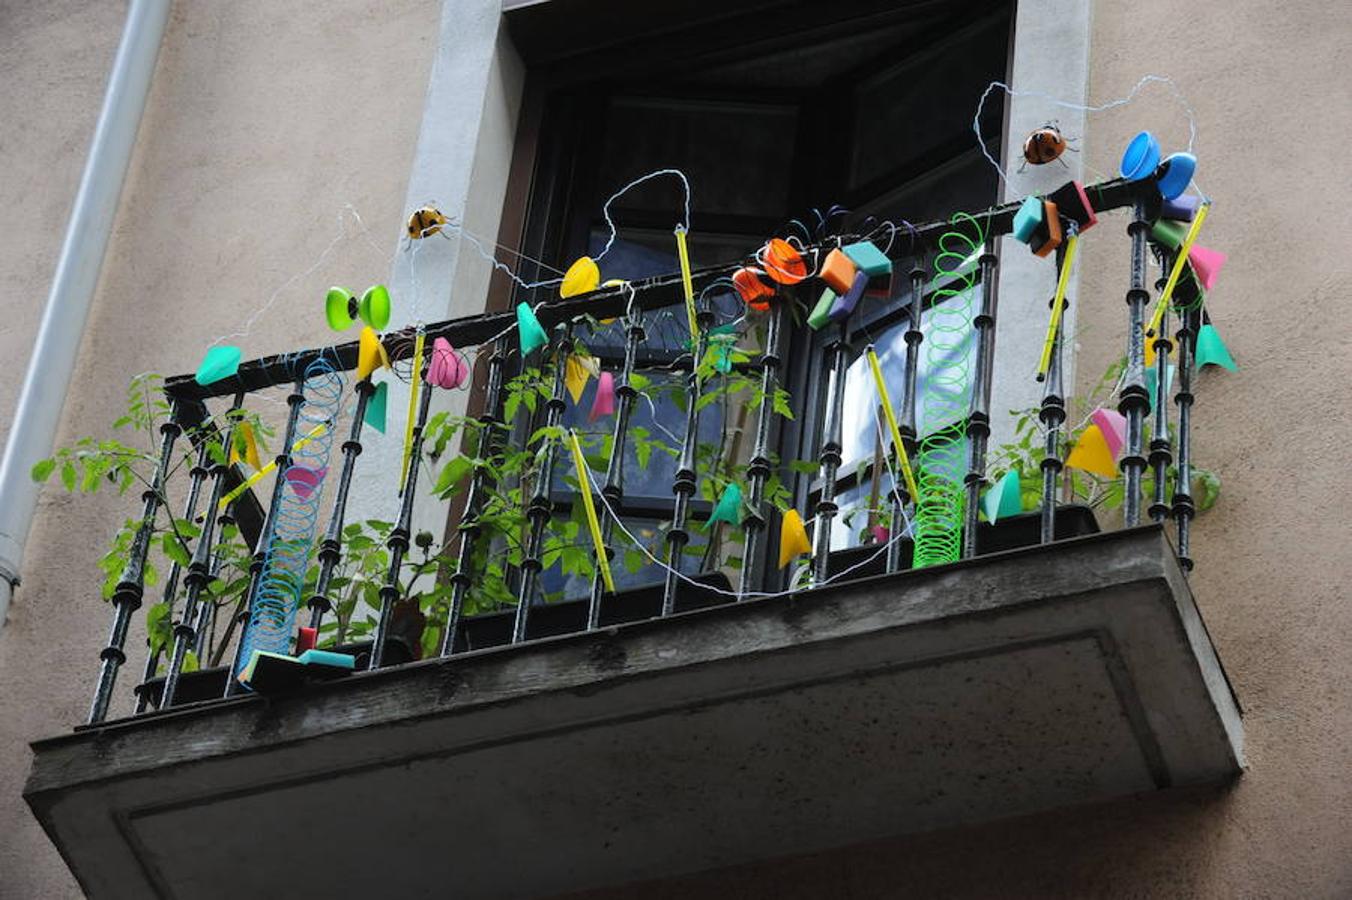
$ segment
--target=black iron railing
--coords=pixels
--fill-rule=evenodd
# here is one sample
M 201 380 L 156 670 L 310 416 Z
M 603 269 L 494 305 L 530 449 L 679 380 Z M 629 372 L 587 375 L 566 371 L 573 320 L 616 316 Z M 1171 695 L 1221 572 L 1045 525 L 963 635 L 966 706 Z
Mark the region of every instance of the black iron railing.
M 254 553 L 250 583 L 224 633 L 234 638 L 234 661 L 216 670 L 211 696 L 239 694 L 240 638 L 259 590 L 269 528 L 283 494 L 283 478 L 297 434 L 305 369 L 322 356 L 341 371 L 358 366 L 358 343 L 352 343 L 245 361 L 233 376 L 203 387 L 191 375 L 169 379 L 165 386 L 173 413 L 162 429 L 159 469 L 145 495 L 137 539 L 112 600 L 114 622 L 102 661 L 89 723 L 107 718 L 134 614 L 142 604 L 151 534 L 169 494 L 166 484 L 176 441 L 187 433 L 196 446 L 195 463 L 187 470 L 185 516 L 201 523 L 187 566 L 172 565 L 162 591 L 175 621 L 164 674 L 159 650 L 149 653 L 136 694 L 137 713 L 205 698 L 200 685 L 184 700 L 186 654 L 200 645 L 207 620 L 201 594 L 216 576 L 213 553 L 225 525 L 236 525 Z M 552 341 L 534 356 L 548 376 L 549 395 L 535 424 L 505 420 L 504 384 L 514 373 L 513 312 L 490 313 L 427 325 L 419 343 L 410 329 L 385 336 L 393 362 L 424 370 L 430 357 L 414 358 L 415 350 L 443 337 L 459 348 L 482 347 L 480 455 L 489 455 L 511 426 L 560 428 L 565 412 L 565 362 L 575 328 L 585 319 L 622 318 L 624 341 L 608 463 L 599 490 L 603 552 L 613 560 L 626 486 L 626 449 L 639 392 L 634 386 L 636 359 L 647 335 L 645 316 L 686 302 L 681 277 L 673 273 L 539 305 L 535 311 Z M 1127 492 L 1122 515 L 1127 526 L 1140 522 L 1142 477 L 1149 467 L 1154 483 L 1148 513 L 1156 523 L 1174 518 L 1179 553 L 1189 567 L 1189 529 L 1195 511 L 1189 488 L 1192 354 L 1201 313 L 1183 311 L 1172 338 L 1162 329 L 1154 337 L 1156 384 L 1165 385 L 1168 352 L 1178 346 L 1177 425 L 1172 431 L 1165 403 L 1153 409 L 1145 375 L 1146 262 L 1152 209 L 1158 199 L 1152 184 L 1111 181 L 1087 189 L 1097 212 L 1130 207 L 1131 281 L 1127 291 L 1126 366 L 1119 406 L 1128 426 L 1120 465 Z M 750 598 L 781 584 L 771 558 L 776 512 L 766 506 L 767 483 L 782 467 L 774 440 L 774 401 L 784 368 L 783 347 L 793 305 L 807 300 L 802 290 L 783 287 L 765 315 L 760 355 L 742 366 L 758 378 L 754 439 L 747 454 L 742 560 L 735 587 L 726 581 L 720 603 Z M 986 484 L 997 312 L 995 239 L 1010 232 L 1016 203 L 974 215 L 986 238 L 975 264 L 979 286 L 973 319 L 973 375 L 967 418 L 962 557 L 978 553 L 979 499 Z M 676 464 L 663 577 L 624 616 L 668 616 L 677 611 L 682 585 L 712 574 L 682 571 L 691 532 L 691 505 L 701 473 L 696 449 L 702 390 L 699 362 L 705 355 L 714 314 L 702 303 L 697 312 L 701 335 L 685 364 L 685 432 Z M 822 583 L 841 568 L 831 561 L 831 522 L 839 513 L 836 494 L 847 369 L 854 352 L 846 326 L 833 324 L 825 350 L 820 434 L 810 437 L 817 456 L 814 561 L 802 584 Z M 242 478 L 235 465 L 207 453 L 219 427 L 227 447 L 235 418 L 210 413 L 209 403 L 240 409 L 253 393 L 290 387 L 271 497 L 264 508 L 250 490 L 220 507 Z M 919 363 L 928 268 L 948 221 L 915 227 L 895 252 L 911 266 L 895 276 L 906 303 L 905 358 L 897 419 L 908 456 L 916 454 Z M 343 555 L 351 485 L 360 475 L 364 414 L 375 390 L 368 378 L 351 386 L 354 410 L 341 450 L 341 467 L 316 559 L 319 571 L 306 600 L 309 628 L 318 629 L 332 609 L 331 585 Z M 531 639 L 535 615 L 560 618 L 536 604 L 546 529 L 554 513 L 555 448 L 548 445 L 524 500 L 526 525 L 519 565 L 506 576 L 517 602 L 504 644 Z M 466 601 L 484 574 L 472 570 L 483 539 L 480 518 L 495 475 L 480 465 L 469 474 L 448 580 L 445 621 L 435 652 L 447 657 L 462 651 L 475 619 L 465 615 Z M 372 669 L 392 664 L 386 648 L 400 591 L 400 567 L 408 553 L 432 394 L 428 388 L 416 406 L 412 446 L 398 514 L 385 540 L 389 561 L 363 666 Z M 1039 540 L 1055 540 L 1065 454 L 1066 404 L 1060 331 L 1056 332 L 1039 415 L 1044 436 Z M 900 479 L 886 496 L 892 536 L 873 568 L 855 567 L 860 573 L 904 568 L 902 537 L 913 499 Z M 597 573 L 573 628 L 601 628 L 611 598 Z M 731 276 L 737 265 L 696 270 L 692 279 L 697 297 Z M 843 236 L 802 250 L 809 263 L 845 240 Z M 1175 461 L 1178 469 L 1170 492 L 1167 474 Z M 1152 422 L 1149 448 L 1144 445 L 1145 423 Z M 1155 247 L 1167 265 L 1170 250 Z M 205 670 L 190 676 L 206 684 Z

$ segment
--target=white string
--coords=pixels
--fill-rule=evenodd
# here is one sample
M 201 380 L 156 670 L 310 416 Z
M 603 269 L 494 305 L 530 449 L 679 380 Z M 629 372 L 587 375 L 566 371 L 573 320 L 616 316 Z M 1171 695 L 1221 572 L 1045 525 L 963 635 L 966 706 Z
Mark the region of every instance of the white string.
M 1185 96 L 1174 81 L 1166 76 L 1147 74 L 1136 83 L 1126 97 L 1115 99 L 1100 105 L 1084 105 L 1061 99 L 1040 91 L 1016 91 L 1003 82 L 995 81 L 990 83 L 980 97 L 972 123 L 972 128 L 984 157 L 996 171 L 1002 182 L 1007 182 L 1006 173 L 997 161 L 992 157 L 980 132 L 980 120 L 985 103 L 991 92 L 998 88 L 1011 97 L 1034 97 L 1043 99 L 1058 107 L 1084 112 L 1101 112 L 1131 103 L 1143 88 L 1152 83 L 1160 83 L 1168 87 L 1182 107 L 1188 122 L 1189 132 L 1187 151 L 1192 152 L 1195 144 L 1196 134 L 1195 114 Z
M 679 179 L 683 187 L 684 194 L 683 209 L 683 218 L 680 224 L 687 233 L 690 229 L 691 187 L 685 174 L 678 169 L 669 168 L 657 170 L 639 177 L 620 188 L 607 199 L 602 208 L 602 213 L 609 230 L 608 238 L 603 248 L 593 259 L 598 262 L 610 251 L 617 237 L 617 228 L 610 214 L 610 207 L 613 202 L 632 188 L 649 180 L 663 176 L 673 176 Z

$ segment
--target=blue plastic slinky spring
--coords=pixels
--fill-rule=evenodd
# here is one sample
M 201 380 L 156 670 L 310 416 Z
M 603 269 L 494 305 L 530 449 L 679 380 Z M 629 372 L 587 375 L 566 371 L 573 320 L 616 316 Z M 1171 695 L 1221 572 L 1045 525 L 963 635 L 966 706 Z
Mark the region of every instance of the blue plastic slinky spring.
M 934 261 L 935 281 L 940 284 L 929 317 L 929 332 L 924 343 L 927 379 L 922 400 L 922 430 L 917 461 L 918 500 L 914 528 L 914 568 L 957 561 L 960 557 L 967 447 L 966 426 L 971 397 L 972 323 L 978 268 L 971 263 L 981 251 L 985 240 L 981 225 L 971 216 L 960 212 L 950 219 L 951 228 L 941 236 Z
M 344 376 L 321 357 L 305 368 L 296 434 L 306 442 L 291 452 L 289 465 L 281 475 L 283 488 L 266 536 L 266 552 L 242 641 L 239 665 L 241 671 L 251 660 L 255 651 L 286 654 L 290 649 L 307 568 L 317 529 L 323 487 L 344 389 Z

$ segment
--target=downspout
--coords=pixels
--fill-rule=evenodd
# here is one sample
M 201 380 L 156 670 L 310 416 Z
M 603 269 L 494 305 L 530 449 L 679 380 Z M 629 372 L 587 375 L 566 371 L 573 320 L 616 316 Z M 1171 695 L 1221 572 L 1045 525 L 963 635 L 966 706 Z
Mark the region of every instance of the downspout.
M 171 7 L 171 0 L 131 0 L 126 20 L 39 329 L 24 378 L 0 468 L 0 629 L 4 624 L 12 594 L 19 581 L 24 548 L 41 487 L 29 478 L 32 465 L 51 453 L 98 278 Z

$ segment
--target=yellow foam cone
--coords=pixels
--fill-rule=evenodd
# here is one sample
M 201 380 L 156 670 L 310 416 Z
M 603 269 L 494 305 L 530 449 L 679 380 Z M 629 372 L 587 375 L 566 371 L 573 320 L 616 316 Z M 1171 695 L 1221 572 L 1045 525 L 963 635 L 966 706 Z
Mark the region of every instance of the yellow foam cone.
M 1117 477 L 1118 470 L 1106 437 L 1096 424 L 1091 424 L 1085 429 L 1076 445 L 1066 460 L 1065 465 L 1108 478 Z
M 237 426 L 236 435 L 230 454 L 229 463 L 233 465 L 238 462 L 243 461 L 256 471 L 262 468 L 256 442 L 251 425 L 247 422 L 239 422 Z
M 374 330 L 369 325 L 362 329 L 360 336 L 356 374 L 358 381 L 368 378 L 380 365 L 390 369 L 390 361 L 387 353 Z
M 802 554 L 811 552 L 811 545 L 807 536 L 802 518 L 796 509 L 790 509 L 782 515 L 781 533 L 779 547 L 779 568 L 784 568 L 796 557 Z
M 560 298 L 567 298 L 596 290 L 600 282 L 600 274 L 598 265 L 588 256 L 583 256 L 576 260 L 564 274 L 560 288 Z
M 572 397 L 574 404 L 580 403 L 584 391 L 590 376 L 588 368 L 577 355 L 568 355 L 565 364 L 565 385 L 567 390 Z

